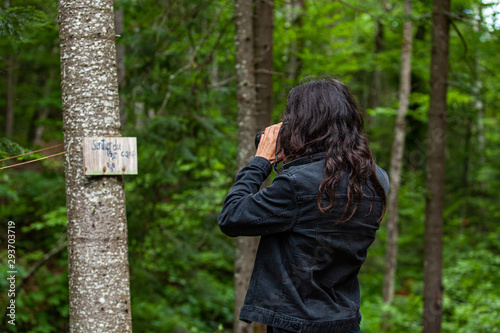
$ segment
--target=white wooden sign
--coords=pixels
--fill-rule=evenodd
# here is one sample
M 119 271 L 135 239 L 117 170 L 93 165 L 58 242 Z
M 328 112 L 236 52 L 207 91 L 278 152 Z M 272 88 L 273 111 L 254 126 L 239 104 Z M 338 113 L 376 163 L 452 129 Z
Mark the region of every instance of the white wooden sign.
M 137 145 L 135 137 L 84 137 L 83 142 L 83 147 L 84 169 L 85 175 L 123 175 L 138 174 L 137 159 Z

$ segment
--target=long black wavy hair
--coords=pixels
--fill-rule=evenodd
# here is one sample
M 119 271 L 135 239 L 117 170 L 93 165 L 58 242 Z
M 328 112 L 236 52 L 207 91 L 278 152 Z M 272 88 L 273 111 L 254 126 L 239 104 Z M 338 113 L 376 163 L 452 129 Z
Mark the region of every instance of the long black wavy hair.
M 323 213 L 335 207 L 335 188 L 339 185 L 344 172 L 348 172 L 347 204 L 339 222 L 346 222 L 354 215 L 358 208 L 363 194 L 363 186 L 367 186 L 375 198 L 375 192 L 383 198 L 383 210 L 379 220 L 380 222 L 386 210 L 386 196 L 384 190 L 376 176 L 376 164 L 372 155 L 364 129 L 364 123 L 361 111 L 354 98 L 345 84 L 333 78 L 324 78 L 304 83 L 292 89 L 288 97 L 286 108 L 283 114 L 283 123 L 282 130 L 278 140 L 279 151 L 285 156 L 285 162 L 320 152 L 326 152 L 324 171 L 324 177 L 320 185 L 317 199 L 318 207 Z M 322 194 L 326 194 L 330 202 L 325 206 L 322 200 Z M 367 182 L 371 180 L 372 186 Z M 370 212 L 373 205 L 372 201 Z

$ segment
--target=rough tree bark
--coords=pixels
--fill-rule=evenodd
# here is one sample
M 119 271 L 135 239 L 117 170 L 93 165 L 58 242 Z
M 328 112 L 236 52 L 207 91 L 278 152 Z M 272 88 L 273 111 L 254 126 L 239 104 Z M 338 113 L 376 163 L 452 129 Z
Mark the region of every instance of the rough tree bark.
M 427 190 L 426 207 L 425 235 L 424 272 L 424 297 L 423 332 L 428 333 L 440 332 L 441 326 L 443 293 L 442 278 L 442 246 L 443 224 L 444 195 L 445 159 L 447 96 L 447 88 L 449 40 L 449 23 L 447 15 L 450 10 L 450 0 L 433 0 L 433 20 L 430 89 L 430 98 L 428 128 L 427 174 L 426 185 Z
M 84 176 L 82 150 L 74 150 L 66 154 L 65 162 L 68 240 L 70 315 L 70 332 L 132 332 L 131 322 L 126 214 L 125 207 L 124 182 L 122 176 Z M 63 125 L 65 149 L 70 150 L 80 147 L 84 136 L 120 136 L 120 119 L 119 115 L 113 4 L 113 0 L 58 0 L 63 116 Z
M 272 97 L 273 77 L 272 73 L 273 67 L 273 18 L 274 0 L 255 0 L 254 29 L 254 43 L 256 98 L 256 108 L 257 128 L 263 129 L 271 124 L 272 112 Z
M 258 130 L 256 118 L 256 98 L 254 68 L 253 15 L 252 0 L 235 0 L 236 29 L 235 34 L 237 87 L 238 129 L 238 166 L 240 170 L 254 155 L 254 149 L 253 140 Z M 253 327 L 239 320 L 239 315 L 249 283 L 259 240 L 259 237 L 238 237 L 236 241 L 236 258 L 234 276 L 234 291 L 235 295 L 234 318 L 234 333 L 252 332 Z
M 305 11 L 305 0 L 292 0 L 290 4 L 290 22 L 291 26 L 298 31 L 296 40 L 291 40 L 290 47 L 289 56 L 289 60 L 287 66 L 287 78 L 292 81 L 295 86 L 300 74 L 302 67 L 302 59 L 297 55 L 302 51 L 304 42 L 302 35 L 303 23 L 303 19 Z
M 255 112 L 257 131 L 271 125 L 273 104 L 272 100 L 273 84 L 273 20 L 274 0 L 255 0 L 254 20 L 253 24 L 254 46 L 255 82 L 256 99 Z M 264 333 L 266 330 L 266 325 L 258 323 L 253 323 L 253 333 Z M 261 185 L 265 188 L 268 184 L 268 179 Z
M 411 0 L 404 1 L 406 19 L 404 25 L 403 39 L 401 59 L 399 106 L 397 114 L 390 169 L 390 175 L 391 189 L 389 196 L 387 221 L 388 233 L 386 247 L 386 252 L 385 269 L 383 291 L 383 298 L 386 303 L 391 304 L 393 299 L 394 291 L 395 275 L 397 264 L 398 215 L 398 197 L 401 178 L 401 173 L 404 149 L 405 137 L 405 117 L 408 109 L 411 86 L 411 65 L 412 43 L 412 22 L 410 17 L 411 13 Z

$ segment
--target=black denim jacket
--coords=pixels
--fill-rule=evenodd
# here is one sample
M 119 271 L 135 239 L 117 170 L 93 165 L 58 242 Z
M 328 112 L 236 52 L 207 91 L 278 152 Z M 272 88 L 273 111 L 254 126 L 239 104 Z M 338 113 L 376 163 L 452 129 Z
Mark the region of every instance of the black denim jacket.
M 360 305 L 360 294 L 357 274 L 366 257 L 367 250 L 374 240 L 376 231 L 379 227 L 378 219 L 382 211 L 382 197 L 374 197 L 366 186 L 362 188 L 366 196 L 362 197 L 358 210 L 348 222 L 337 223 L 346 207 L 347 187 L 347 174 L 337 188 L 336 205 L 331 212 L 322 214 L 317 207 L 317 193 L 323 176 L 324 152 L 314 155 L 300 158 L 284 165 L 284 171 L 278 175 L 270 186 L 259 191 L 261 184 L 271 172 L 271 164 L 266 158 L 255 157 L 236 175 L 236 181 L 225 200 L 219 219 L 219 226 L 224 233 L 230 236 L 262 236 L 260 242 L 250 283 L 239 319 L 248 322 L 258 322 L 296 332 L 345 332 L 357 328 L 361 320 Z M 377 166 L 377 176 L 387 195 L 389 187 L 387 174 Z

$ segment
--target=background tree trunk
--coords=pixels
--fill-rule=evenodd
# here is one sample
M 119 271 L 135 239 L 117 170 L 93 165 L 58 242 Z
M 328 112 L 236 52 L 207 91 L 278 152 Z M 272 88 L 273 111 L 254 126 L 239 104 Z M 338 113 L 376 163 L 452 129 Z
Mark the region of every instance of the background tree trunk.
M 6 111 L 5 134 L 5 138 L 12 138 L 14 125 L 14 110 L 15 88 L 15 75 L 13 67 L 14 67 L 14 58 L 12 55 L 8 55 L 6 61 L 7 80 L 6 89 Z
M 479 61 L 480 58 L 478 50 L 476 48 L 474 58 L 474 82 L 473 91 L 475 96 L 474 107 L 477 111 L 476 130 L 477 128 L 477 141 L 478 145 L 477 147 L 479 154 L 479 165 L 485 165 L 485 135 L 483 119 L 484 117 L 484 105 L 483 100 L 481 94 L 481 90 L 483 86 L 483 83 L 481 79 Z M 480 6 L 476 5 L 474 9 L 474 14 L 481 19 L 480 21 L 484 22 L 482 10 Z M 474 21 L 474 30 L 475 32 L 479 31 L 479 25 L 478 21 Z M 479 182 L 480 187 L 484 190 L 484 180 Z M 481 210 L 481 214 L 483 214 L 485 210 Z M 483 220 L 483 217 L 480 218 Z M 468 194 L 466 191 L 466 195 Z
M 291 39 L 290 43 L 289 60 L 287 66 L 287 78 L 292 81 L 294 86 L 296 84 L 301 72 L 302 66 L 302 59 L 298 55 L 303 49 L 303 39 L 302 35 L 303 23 L 303 19 L 305 11 L 305 0 L 292 0 L 290 6 L 290 20 L 291 26 L 298 31 L 296 40 Z
M 14 110 L 15 88 L 15 79 L 13 67 L 14 66 L 13 55 L 8 55 L 6 59 L 7 82 L 6 83 L 6 107 L 5 130 L 5 137 L 10 139 L 12 137 L 14 124 Z M 4 0 L 4 8 L 6 9 L 10 7 L 10 0 Z
M 272 73 L 273 67 L 273 0 L 255 0 L 254 30 L 254 44 L 255 66 L 256 100 L 256 109 L 257 125 L 259 129 L 263 129 L 271 124 L 273 103 L 272 104 L 273 81 L 273 77 Z
M 253 27 L 254 31 L 254 45 L 255 81 L 256 101 L 255 112 L 257 131 L 262 130 L 267 126 L 271 125 L 273 104 L 272 100 L 273 86 L 273 20 L 274 0 L 255 0 L 255 7 Z M 252 323 L 253 327 L 252 333 L 262 332 L 266 332 L 266 325 L 258 323 Z M 268 179 L 261 186 L 265 187 L 269 184 Z
M 370 85 L 370 98 L 369 107 L 373 109 L 380 106 L 380 102 L 379 100 L 382 88 L 382 72 L 379 65 L 377 64 L 376 68 L 373 73 L 373 79 Z M 375 41 L 375 57 L 379 62 L 380 55 L 383 51 L 384 39 L 384 27 L 380 20 L 377 24 L 377 28 L 374 39 Z
M 424 274 L 424 305 L 423 332 L 428 333 L 440 332 L 441 325 L 443 292 L 442 279 L 442 246 L 443 224 L 444 196 L 445 158 L 447 98 L 447 88 L 449 40 L 449 23 L 447 15 L 450 10 L 450 0 L 434 0 L 433 9 L 433 21 L 430 90 L 430 98 L 428 128 L 427 177 L 426 182 L 427 193 L 426 208 L 425 233 Z
M 120 92 L 125 86 L 126 82 L 125 77 L 126 73 L 125 64 L 125 45 L 118 43 L 116 45 L 116 59 L 117 67 L 118 85 Z M 124 12 L 121 8 L 114 11 L 115 31 L 116 35 L 121 35 L 123 31 L 124 27 Z M 127 116 L 125 106 L 125 100 L 123 94 L 119 94 L 119 103 L 120 119 L 122 127 L 126 124 Z
M 386 247 L 386 254 L 383 293 L 383 299 L 388 304 L 392 303 L 394 293 L 395 275 L 397 264 L 398 215 L 398 197 L 401 178 L 401 173 L 405 140 L 405 118 L 408 108 L 411 89 L 411 65 L 412 43 L 412 22 L 410 17 L 411 13 L 411 0 L 404 0 L 405 14 L 408 16 L 405 21 L 404 26 L 401 63 L 399 102 L 398 114 L 397 114 L 390 170 L 390 186 L 387 221 L 388 233 Z
M 36 113 L 33 122 L 34 126 L 33 135 L 33 145 L 38 146 L 42 144 L 42 138 L 45 128 L 44 121 L 48 118 L 50 111 L 51 105 L 45 105 L 40 111 Z M 52 84 L 55 77 L 57 75 L 54 70 L 50 70 L 45 83 L 44 90 L 43 94 L 44 98 L 49 99 L 50 97 Z
M 13 55 L 8 55 L 6 59 L 6 70 L 7 74 L 6 87 L 6 99 L 5 136 L 7 138 L 12 138 L 14 119 L 14 108 L 15 88 L 13 66 Z M 10 7 L 10 0 L 4 0 L 4 8 L 6 9 Z
M 238 125 L 238 166 L 240 170 L 254 155 L 254 138 L 258 130 L 256 118 L 256 99 L 254 65 L 253 22 L 253 15 L 252 0 L 235 0 L 236 31 L 235 32 L 237 91 Z M 259 237 L 237 237 L 236 242 L 236 258 L 234 276 L 235 281 L 234 328 L 234 333 L 252 332 L 252 326 L 239 320 L 239 315 L 249 283 L 259 241 Z
M 82 150 L 75 150 L 66 154 L 65 166 L 67 211 L 70 313 L 70 332 L 132 332 L 131 322 L 126 214 L 123 176 L 84 176 Z M 115 35 L 113 21 L 113 0 L 104 0 L 95 2 L 59 0 L 58 6 L 63 110 L 63 122 L 65 149 L 70 150 L 81 146 L 83 137 L 88 136 L 120 135 L 120 120 L 118 106 L 118 89 L 116 65 Z

